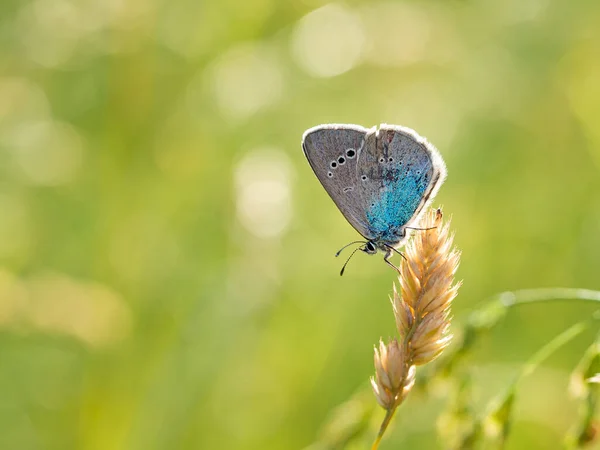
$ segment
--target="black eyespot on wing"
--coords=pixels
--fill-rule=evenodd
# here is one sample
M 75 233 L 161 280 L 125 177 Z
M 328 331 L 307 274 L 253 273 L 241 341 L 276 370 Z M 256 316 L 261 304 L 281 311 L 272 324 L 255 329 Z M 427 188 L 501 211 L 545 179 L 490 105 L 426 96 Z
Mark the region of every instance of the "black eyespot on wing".
M 385 161 L 385 160 L 382 156 L 379 160 L 380 163 L 384 163 Z
M 389 157 L 388 162 L 391 162 L 389 163 L 393 162 L 393 158 L 391 157 Z
M 351 159 L 354 158 L 354 157 L 356 154 L 355 150 L 350 148 L 346 150 L 346 156 Z
M 364 182 L 365 181 L 367 180 L 367 176 L 366 175 L 362 175 L 361 178 Z
M 337 162 L 333 161 L 330 163 L 330 167 L 333 169 L 335 169 L 337 166 Z
M 341 165 L 343 165 L 345 162 L 346 161 L 344 157 L 342 156 L 341 155 L 338 159 L 338 163 Z
M 333 176 L 333 173 L 332 172 L 328 172 L 327 176 L 330 178 L 334 177 Z

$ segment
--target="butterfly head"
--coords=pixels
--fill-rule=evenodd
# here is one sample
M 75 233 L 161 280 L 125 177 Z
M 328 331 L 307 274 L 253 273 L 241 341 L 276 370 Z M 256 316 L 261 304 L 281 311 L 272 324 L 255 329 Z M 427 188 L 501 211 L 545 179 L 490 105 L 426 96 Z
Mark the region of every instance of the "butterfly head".
M 374 240 L 369 240 L 367 241 L 355 241 L 348 244 L 341 249 L 336 253 L 336 257 L 347 247 L 354 244 L 365 244 L 354 249 L 344 264 L 339 275 L 343 275 L 346 266 L 354 254 L 359 250 L 367 254 L 372 255 L 377 253 L 378 249 L 386 251 L 380 244 L 380 243 Z
M 359 249 L 362 251 L 370 255 L 376 254 L 378 246 L 376 244 L 373 240 L 370 240 L 365 243 L 366 244 Z

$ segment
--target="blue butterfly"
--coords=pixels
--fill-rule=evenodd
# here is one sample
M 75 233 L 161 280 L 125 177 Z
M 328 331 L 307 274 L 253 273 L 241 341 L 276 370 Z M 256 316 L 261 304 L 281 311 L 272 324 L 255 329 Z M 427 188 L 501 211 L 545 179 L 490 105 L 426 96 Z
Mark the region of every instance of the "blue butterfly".
M 385 253 L 384 260 L 388 264 L 398 270 L 389 260 L 396 248 L 403 244 L 407 236 L 407 229 L 411 229 L 434 196 L 446 177 L 446 169 L 443 159 L 435 147 L 409 127 L 381 124 L 379 128 L 367 129 L 358 125 L 328 124 L 314 127 L 304 133 L 302 141 L 303 150 L 313 170 L 325 189 L 347 220 L 367 240 L 352 242 L 365 244 L 355 250 L 350 257 L 358 250 L 374 255 L 379 250 Z M 342 275 L 349 259 L 340 271 Z

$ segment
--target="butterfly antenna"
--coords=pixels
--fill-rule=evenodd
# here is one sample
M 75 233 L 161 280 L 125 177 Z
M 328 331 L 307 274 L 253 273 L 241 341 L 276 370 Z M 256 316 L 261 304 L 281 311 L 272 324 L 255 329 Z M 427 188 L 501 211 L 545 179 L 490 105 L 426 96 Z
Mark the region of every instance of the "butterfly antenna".
M 344 264 L 340 272 L 340 276 L 343 276 L 345 269 L 348 263 L 355 253 L 359 250 L 360 250 L 360 247 L 357 247 L 359 248 L 354 249 Z
M 350 246 L 358 243 L 362 244 L 366 242 L 364 241 L 354 241 L 342 247 L 335 255 L 337 257 L 339 256 L 344 249 Z

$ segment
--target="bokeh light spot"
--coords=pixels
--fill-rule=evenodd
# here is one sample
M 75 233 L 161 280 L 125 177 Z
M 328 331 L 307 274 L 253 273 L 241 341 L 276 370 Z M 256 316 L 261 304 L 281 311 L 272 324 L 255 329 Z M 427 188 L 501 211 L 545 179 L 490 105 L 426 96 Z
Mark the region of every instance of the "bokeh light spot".
M 20 330 L 24 332 L 38 332 L 51 334 L 68 335 L 94 347 L 105 347 L 124 339 L 129 333 L 131 325 L 130 311 L 118 294 L 106 286 L 96 283 L 76 281 L 65 275 L 57 273 L 47 273 L 35 276 L 29 279 L 19 279 L 12 273 L 0 267 L 0 327 Z
M 16 162 L 28 182 L 38 185 L 58 185 L 68 183 L 76 177 L 81 167 L 82 161 L 83 144 L 82 139 L 77 131 L 69 125 L 64 123 L 47 121 L 25 123 L 13 134 L 11 145 Z
M 345 73 L 357 65 L 360 61 L 365 40 L 365 33 L 362 22 L 359 16 L 347 7 L 335 4 L 329 4 L 306 15 L 297 24 L 292 37 L 292 53 L 298 65 L 311 75 L 317 77 L 331 77 Z
M 251 44 L 243 44 L 229 51 L 216 62 L 212 72 L 212 84 L 218 105 L 223 112 L 230 118 L 241 119 L 252 115 L 260 109 L 273 104 L 281 97 L 283 86 L 283 78 L 280 66 L 274 56 L 263 46 Z
M 63 65 L 70 59 L 77 45 L 77 41 L 81 33 L 81 29 L 78 24 L 78 18 L 77 11 L 70 2 L 62 0 L 38 0 L 28 4 L 21 10 L 17 29 L 27 30 L 27 32 L 20 34 L 21 44 L 29 59 L 40 65 L 51 68 Z
M 0 78 L 0 143 L 9 140 L 14 128 L 19 126 L 22 122 L 36 121 L 46 119 L 49 115 L 49 105 L 47 97 L 43 90 L 39 86 L 24 78 L 12 77 Z
M 266 238 L 271 238 L 282 234 L 288 226 L 292 215 L 291 198 L 291 187 L 292 167 L 286 155 L 280 151 L 271 149 L 261 149 L 250 152 L 241 160 L 236 169 L 235 178 L 237 196 L 236 200 L 238 217 L 245 228 L 257 237 Z
M 427 58 L 426 47 L 430 38 L 431 17 L 416 4 L 382 2 L 369 5 L 364 11 L 363 18 L 369 39 L 368 46 L 365 56 L 371 64 L 383 66 L 392 66 L 409 64 Z

